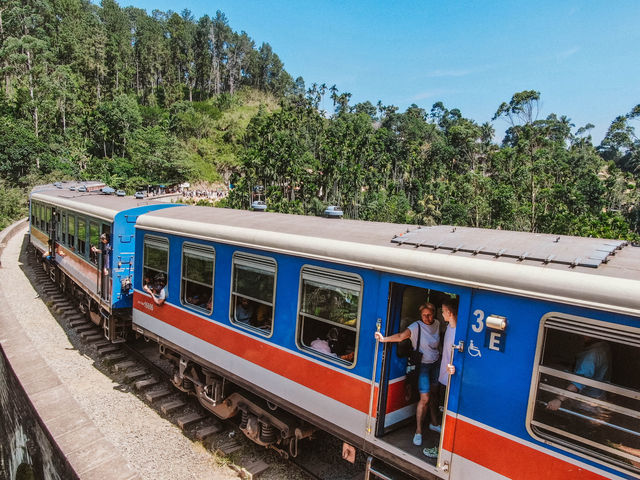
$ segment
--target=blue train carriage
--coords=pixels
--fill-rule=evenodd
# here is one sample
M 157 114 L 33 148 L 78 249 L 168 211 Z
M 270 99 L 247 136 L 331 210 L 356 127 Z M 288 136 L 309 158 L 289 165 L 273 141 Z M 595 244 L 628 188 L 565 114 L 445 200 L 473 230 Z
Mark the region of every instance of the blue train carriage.
M 133 329 L 160 344 L 160 351 L 175 363 L 174 385 L 197 396 L 204 406 L 222 418 L 240 414 L 243 433 L 258 443 L 292 455 L 305 445 L 297 443 L 320 427 L 344 440 L 346 456 L 355 447 L 417 478 L 637 478 L 640 461 L 637 442 L 640 379 L 637 373 L 640 343 L 640 249 L 615 241 L 448 227 L 424 228 L 358 221 L 336 222 L 320 218 L 194 207 L 183 207 L 141 215 L 136 226 L 136 263 Z M 419 318 L 418 307 L 425 302 L 433 303 L 442 328 L 441 304 L 452 299 L 458 302 L 458 320 L 452 352 L 455 373 L 446 378 L 442 401 L 444 416 L 440 433 L 425 430 L 422 446 L 413 445 L 417 399 L 407 358 L 411 345 L 375 342 L 373 333 L 380 331 L 386 336 L 399 332 Z M 597 380 L 576 369 L 580 346 L 603 343 L 610 352 L 610 372 Z M 151 296 L 142 283 L 158 276 L 168 283 Z M 546 408 L 558 398 L 562 404 L 557 410 Z M 423 447 L 437 453 L 433 459 L 424 455 Z
M 77 299 L 82 310 L 96 324 L 103 327 L 107 338 L 113 341 L 122 341 L 130 327 L 132 300 L 132 288 L 134 249 L 134 225 L 139 214 L 175 205 L 130 197 L 102 194 L 102 188 L 106 186 L 99 182 L 57 182 L 34 188 L 30 195 L 30 242 L 38 253 L 37 257 L 49 271 L 55 282 Z M 111 250 L 108 254 L 103 237 Z

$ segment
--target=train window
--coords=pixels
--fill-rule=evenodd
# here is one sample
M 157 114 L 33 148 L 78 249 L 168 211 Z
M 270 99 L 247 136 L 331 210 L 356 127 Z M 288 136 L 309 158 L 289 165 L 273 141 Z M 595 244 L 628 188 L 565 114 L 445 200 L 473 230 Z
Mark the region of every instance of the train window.
M 100 244 L 100 233 L 98 224 L 94 222 L 89 222 L 89 241 L 90 247 L 96 247 L 100 249 L 102 248 Z M 89 251 L 89 258 L 92 263 L 97 265 L 98 261 L 98 254 L 90 250 Z
M 272 332 L 273 326 L 277 264 L 272 258 L 237 252 L 233 255 L 232 278 L 232 286 L 230 306 L 230 317 L 232 322 L 245 326 L 253 327 L 264 333 L 268 334 Z
M 212 311 L 213 303 L 213 289 L 215 257 L 215 252 L 213 248 L 200 245 L 184 243 L 183 247 L 182 258 L 182 292 L 181 296 L 183 304 L 210 312 Z
M 51 207 L 45 207 L 45 225 L 44 227 L 46 232 L 49 233 L 51 228 L 51 220 L 52 212 Z
M 40 230 L 44 230 L 44 216 L 43 212 L 45 207 L 41 204 L 39 204 L 38 207 L 38 227 Z
M 86 220 L 78 218 L 78 227 L 77 231 L 78 243 L 78 253 L 83 256 L 87 255 L 86 254 L 86 237 L 87 233 L 86 228 Z
M 37 204 L 33 202 L 31 204 L 31 225 L 34 226 L 35 226 L 36 220 Z
M 62 237 L 61 236 L 62 232 L 61 217 L 60 210 L 57 210 L 54 216 L 54 217 L 56 221 L 56 238 L 57 242 L 60 242 Z
M 355 360 L 361 303 L 362 281 L 360 276 L 338 271 L 307 266 L 302 268 L 298 318 L 298 344 L 303 349 L 318 353 L 344 364 L 353 365 Z
M 168 272 L 169 244 L 168 239 L 149 235 L 145 235 L 144 239 L 143 256 L 143 285 L 148 285 L 152 282 L 161 281 L 167 285 L 168 280 L 167 276 Z M 164 275 L 164 279 L 160 278 Z
M 66 245 L 67 245 L 67 215 L 64 211 L 61 215 L 61 242 Z
M 73 250 L 75 246 L 75 241 L 76 231 L 75 224 L 76 220 L 75 216 L 72 215 L 68 215 L 68 243 L 69 247 Z
M 625 326 L 561 314 L 548 314 L 542 322 L 528 416 L 529 426 L 533 434 L 547 442 L 576 451 L 583 455 L 601 460 L 605 459 L 616 466 L 640 473 L 640 384 L 640 330 Z

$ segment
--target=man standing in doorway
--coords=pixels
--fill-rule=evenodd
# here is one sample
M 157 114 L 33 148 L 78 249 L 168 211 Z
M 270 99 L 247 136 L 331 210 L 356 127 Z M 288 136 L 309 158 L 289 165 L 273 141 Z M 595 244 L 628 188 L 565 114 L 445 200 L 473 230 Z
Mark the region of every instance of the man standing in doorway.
M 422 445 L 422 427 L 428 408 L 431 392 L 437 392 L 440 367 L 439 363 L 440 357 L 439 347 L 440 339 L 440 323 L 435 318 L 436 309 L 432 303 L 426 303 L 419 306 L 420 320 L 413 323 L 404 331 L 385 337 L 379 332 L 375 332 L 375 338 L 382 343 L 390 342 L 397 343 L 410 338 L 414 349 L 419 350 L 422 354 L 422 362 L 419 366 L 418 389 L 420 396 L 416 411 L 416 431 L 412 443 L 417 446 Z M 430 428 L 437 431 L 437 418 L 431 418 Z M 421 340 L 418 346 L 418 336 Z
M 108 277 L 109 273 L 110 261 L 112 248 L 109 242 L 108 234 L 104 233 L 99 237 L 103 248 L 99 249 L 93 245 L 90 250 L 94 253 L 102 253 L 102 258 L 103 274 Z

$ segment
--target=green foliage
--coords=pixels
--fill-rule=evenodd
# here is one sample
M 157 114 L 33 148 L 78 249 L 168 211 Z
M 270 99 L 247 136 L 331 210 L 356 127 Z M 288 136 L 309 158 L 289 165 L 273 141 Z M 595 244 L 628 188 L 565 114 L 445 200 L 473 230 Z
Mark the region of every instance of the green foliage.
M 25 194 L 23 190 L 15 187 L 9 187 L 4 181 L 0 181 L 0 231 L 9 225 L 20 218 L 26 216 L 27 210 L 25 198 Z
M 36 169 L 37 158 L 43 154 L 44 147 L 32 130 L 24 121 L 16 120 L 8 116 L 4 116 L 0 118 L 0 173 L 1 177 L 7 180 L 10 185 L 21 186 L 26 186 L 25 178 L 31 171 Z
M 414 104 L 401 113 L 396 106 L 366 101 L 350 106 L 351 94 L 323 84 L 307 87 L 301 76 L 293 80 L 268 42 L 257 46 L 246 32 L 234 32 L 223 12 L 195 19 L 189 10 L 178 13 L 121 8 L 115 0 L 101 0 L 100 6 L 81 0 L 6 0 L 0 8 L 0 143 L 0 222 L 6 223 L 24 213 L 23 192 L 33 184 L 70 178 L 98 179 L 130 193 L 149 184 L 224 182 L 235 186 L 219 206 L 247 208 L 255 197 L 254 187 L 263 186 L 269 210 L 319 216 L 327 205 L 340 205 L 348 218 L 429 225 L 443 223 L 484 227 L 635 239 L 640 232 L 640 143 L 635 128 L 640 117 L 640 104 L 614 119 L 600 147 L 593 147 L 589 124 L 577 129 L 566 116 L 551 114 L 539 120 L 540 92 L 533 90 L 518 92 L 499 106 L 493 118 L 510 124 L 501 146 L 493 143 L 494 126 L 465 118 L 461 110 L 437 102 L 428 110 Z

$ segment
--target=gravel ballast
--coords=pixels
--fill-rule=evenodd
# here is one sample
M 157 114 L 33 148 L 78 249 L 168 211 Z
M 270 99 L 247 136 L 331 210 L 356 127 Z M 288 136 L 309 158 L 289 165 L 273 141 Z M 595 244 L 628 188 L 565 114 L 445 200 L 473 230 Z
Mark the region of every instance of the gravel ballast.
M 101 433 L 121 454 L 124 460 L 141 478 L 150 480 L 167 479 L 175 480 L 200 479 L 238 479 L 236 472 L 216 457 L 201 444 L 185 437 L 179 428 L 161 417 L 145 403 L 105 375 L 96 367 L 94 359 L 75 348 L 68 335 L 54 317 L 24 274 L 22 262 L 26 262 L 24 236 L 20 232 L 8 241 L 4 250 L 0 272 L 0 286 L 11 311 L 7 313 L 18 323 L 39 354 L 67 388 L 76 402 Z

